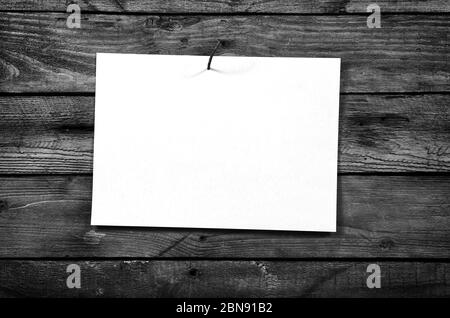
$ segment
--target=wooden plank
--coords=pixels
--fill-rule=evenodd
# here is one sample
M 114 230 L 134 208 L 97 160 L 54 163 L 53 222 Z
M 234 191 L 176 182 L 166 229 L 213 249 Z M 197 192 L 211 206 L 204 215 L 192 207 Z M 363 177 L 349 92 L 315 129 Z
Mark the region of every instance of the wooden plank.
M 232 0 L 186 0 L 182 1 L 174 0 L 149 0 L 145 1 L 133 0 L 84 0 L 77 1 L 82 11 L 95 12 L 137 12 L 160 13 L 255 13 L 342 13 L 366 13 L 367 6 L 372 3 L 364 0 L 304 0 L 300 1 L 292 0 L 261 0 L 257 1 L 251 0 L 236 1 Z M 376 2 L 383 12 L 450 12 L 450 4 L 444 0 L 377 0 Z M 71 1 L 49 0 L 44 1 L 38 0 L 2 0 L 0 10 L 13 10 L 54 11 L 65 12 L 68 5 Z
M 295 258 L 330 257 L 334 258 L 351 257 L 389 257 L 450 258 L 450 176 L 340 176 L 338 183 L 338 233 L 211 230 L 116 227 L 90 227 L 91 203 L 91 176 L 60 176 L 0 177 L 0 257 L 135 257 L 250 258 Z
M 231 16 L 204 15 L 174 16 L 82 14 L 81 29 L 69 29 L 66 25 L 67 13 L 3 13 L 0 18 L 0 41 L 2 45 L 2 54 L 0 58 L 0 92 L 93 92 L 95 81 L 95 52 L 209 55 L 219 38 L 225 42 L 218 54 L 259 56 L 342 57 L 341 92 L 439 92 L 449 91 L 450 70 L 448 57 L 450 50 L 448 32 L 450 21 L 446 15 L 383 15 L 382 29 L 368 29 L 364 15 L 338 16 L 275 16 L 271 15 Z
M 366 281 L 369 275 L 367 268 L 371 261 L 360 262 L 280 261 L 125 261 L 4 261 L 0 262 L 0 296 L 5 297 L 191 297 L 438 297 L 450 296 L 450 264 L 445 262 L 430 263 L 426 262 L 376 262 L 381 271 L 381 288 L 368 289 Z M 70 264 L 77 264 L 80 268 L 81 285 L 79 289 L 68 289 L 66 282 L 69 275 L 66 270 Z
M 0 96 L 0 174 L 35 173 L 92 173 L 93 148 L 94 98 L 77 96 L 59 97 L 41 97 L 37 96 L 25 97 L 16 97 Z
M 429 95 L 341 95 L 339 158 L 339 172 L 407 172 L 411 171 L 434 172 L 450 172 L 450 95 L 433 94 Z M 93 145 L 94 98 L 83 96 L 28 96 L 24 97 L 2 96 L 0 102 L 0 174 L 57 174 L 92 173 Z

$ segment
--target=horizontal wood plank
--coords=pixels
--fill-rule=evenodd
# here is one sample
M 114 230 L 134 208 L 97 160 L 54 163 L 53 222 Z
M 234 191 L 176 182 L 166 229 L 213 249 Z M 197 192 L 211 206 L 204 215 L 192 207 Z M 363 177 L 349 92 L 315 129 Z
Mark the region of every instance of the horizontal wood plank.
M 338 177 L 337 233 L 252 231 L 147 228 L 125 227 L 90 227 L 91 205 L 91 176 L 58 176 L 0 177 L 0 257 L 148 257 L 237 258 L 296 258 L 389 257 L 450 258 L 450 176 L 377 176 L 354 175 Z
M 339 156 L 338 166 L 340 172 L 407 172 L 411 171 L 434 172 L 450 172 L 450 95 L 431 94 L 429 95 L 341 95 L 340 115 Z M 94 97 L 84 96 L 28 96 L 22 97 L 0 96 L 0 174 L 59 174 L 92 173 L 94 120 Z
M 77 96 L 61 97 L 16 97 L 0 96 L 0 174 L 22 174 L 39 173 L 43 174 L 92 173 L 94 118 L 94 97 L 81 97 Z
M 0 296 L 5 297 L 178 297 L 191 297 L 439 297 L 450 296 L 450 264 L 441 262 L 434 263 L 422 262 L 375 262 L 380 266 L 381 276 L 381 288 L 368 289 L 366 281 L 369 275 L 367 269 L 369 262 L 272 261 L 127 261 L 0 261 Z M 66 282 L 69 275 L 66 270 L 70 264 L 77 264 L 80 268 L 81 288 L 68 289 Z
M 449 43 L 448 31 L 450 22 L 447 15 L 383 15 L 382 29 L 369 29 L 364 15 L 322 16 L 278 16 L 274 15 L 248 16 L 223 16 L 191 15 L 187 16 L 121 15 L 83 14 L 80 29 L 69 29 L 66 25 L 67 13 L 18 13 L 8 12 L 0 15 L 0 41 L 2 48 L 0 59 L 0 92 L 95 92 L 95 52 L 210 55 L 218 39 L 224 40 L 224 46 L 217 54 L 257 56 L 340 57 L 342 61 L 341 92 L 446 92 L 450 90 Z
M 0 10 L 47 11 L 54 11 L 65 12 L 69 3 L 77 3 L 82 11 L 95 12 L 137 12 L 160 13 L 241 13 L 342 13 L 366 13 L 367 7 L 371 2 L 364 0 L 244 0 L 237 1 L 233 0 L 149 0 L 144 1 L 134 0 L 94 0 L 72 1 L 50 0 L 43 1 L 39 0 L 2 0 Z M 377 0 L 376 2 L 383 12 L 450 12 L 450 3 L 444 0 Z

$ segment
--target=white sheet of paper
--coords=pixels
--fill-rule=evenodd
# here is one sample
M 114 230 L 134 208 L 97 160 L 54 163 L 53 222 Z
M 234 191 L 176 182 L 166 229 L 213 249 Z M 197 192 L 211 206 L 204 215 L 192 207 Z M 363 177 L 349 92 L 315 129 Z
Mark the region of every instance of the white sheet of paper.
M 92 216 L 91 225 L 240 229 L 311 231 L 336 231 L 336 210 L 340 59 L 322 58 L 227 57 L 215 56 L 212 61 L 212 70 L 206 71 L 208 56 L 186 56 L 111 54 L 98 53 L 97 57 L 95 111 L 94 166 Z

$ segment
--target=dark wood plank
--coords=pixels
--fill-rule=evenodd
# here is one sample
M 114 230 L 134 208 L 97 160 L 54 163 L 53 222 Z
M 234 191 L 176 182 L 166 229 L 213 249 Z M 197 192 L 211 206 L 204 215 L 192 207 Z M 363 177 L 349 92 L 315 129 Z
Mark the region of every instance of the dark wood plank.
M 205 258 L 246 258 L 375 257 L 396 257 L 445 258 L 450 257 L 450 176 L 340 176 L 338 183 L 338 233 L 281 232 L 183 229 L 113 227 L 90 227 L 91 203 L 91 177 L 80 176 L 0 177 L 0 257 L 182 257 Z
M 450 264 L 441 262 L 434 263 L 414 262 L 377 262 L 381 271 L 381 289 L 369 289 L 366 284 L 367 278 L 370 274 L 366 272 L 370 261 L 358 262 L 280 261 L 116 261 L 0 261 L 0 296 L 7 297 L 185 297 L 434 297 L 450 296 Z M 69 289 L 66 284 L 67 276 L 66 269 L 69 264 L 80 265 L 81 289 Z
M 340 13 L 344 12 L 353 13 L 366 13 L 366 8 L 371 2 L 363 0 L 262 0 L 255 1 L 251 0 L 182 0 L 148 0 L 144 1 L 130 0 L 86 0 L 77 2 L 82 11 L 97 12 L 131 12 L 170 13 L 190 13 L 194 12 L 213 13 L 242 13 L 246 12 L 259 13 Z M 450 12 L 450 4 L 444 0 L 377 0 L 376 2 L 381 8 L 382 12 Z M 72 1 L 48 0 L 44 1 L 38 0 L 3 0 L 1 10 L 17 10 L 54 11 L 65 12 L 68 4 Z
M 0 174 L 35 173 L 92 173 L 94 118 L 94 97 L 82 97 L 78 96 L 62 97 L 39 97 L 35 96 L 27 97 L 17 97 L 0 96 Z
M 450 95 L 431 94 L 427 95 L 341 95 L 341 103 L 339 157 L 339 172 L 406 172 L 411 171 L 434 172 L 450 172 Z M 0 174 L 16 174 L 47 173 L 51 174 L 92 173 L 93 145 L 94 97 L 77 96 L 32 96 L 22 97 L 2 96 L 0 102 Z
M 224 41 L 224 47 L 217 53 L 253 56 L 342 57 L 341 92 L 414 92 L 449 91 L 448 81 L 450 74 L 448 55 L 450 46 L 447 34 L 450 27 L 450 19 L 445 15 L 383 15 L 382 29 L 368 29 L 365 15 L 339 16 L 209 16 L 201 15 L 179 16 L 119 15 L 83 14 L 80 29 L 69 29 L 66 25 L 67 13 L 5 13 L 0 16 L 0 41 L 2 45 L 2 53 L 0 57 L 0 92 L 93 92 L 95 81 L 95 52 L 176 54 L 209 55 L 219 38 Z

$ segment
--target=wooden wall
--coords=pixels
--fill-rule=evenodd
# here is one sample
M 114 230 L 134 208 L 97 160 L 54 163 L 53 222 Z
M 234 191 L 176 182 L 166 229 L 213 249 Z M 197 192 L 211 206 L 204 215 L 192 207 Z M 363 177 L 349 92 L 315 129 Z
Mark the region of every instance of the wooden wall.
M 253 297 L 315 297 L 450 296 L 450 45 L 450 2 L 445 0 L 272 0 L 168 0 L 93 0 L 75 1 L 1 0 L 0 5 L 0 296 L 83 297 Z M 327 233 L 91 227 L 90 220 L 94 124 L 95 52 L 209 55 L 218 38 L 225 42 L 217 54 L 259 56 L 338 57 L 342 59 L 337 233 Z M 79 264 L 82 274 L 82 289 L 68 289 L 65 285 L 67 264 Z M 382 289 L 370 289 L 366 287 L 367 266 L 374 263 L 381 267 Z M 81 29 L 71 29 L 66 26 L 68 3 L 78 3 L 81 8 Z M 381 6 L 381 28 L 368 29 L 366 8 L 371 2 Z

